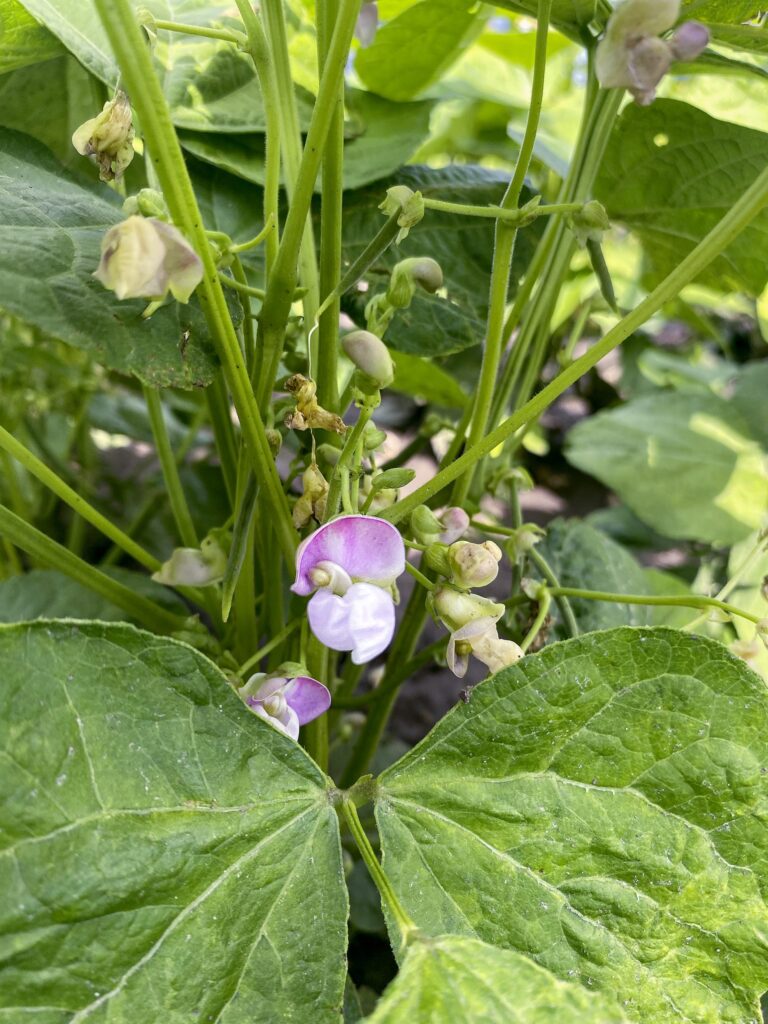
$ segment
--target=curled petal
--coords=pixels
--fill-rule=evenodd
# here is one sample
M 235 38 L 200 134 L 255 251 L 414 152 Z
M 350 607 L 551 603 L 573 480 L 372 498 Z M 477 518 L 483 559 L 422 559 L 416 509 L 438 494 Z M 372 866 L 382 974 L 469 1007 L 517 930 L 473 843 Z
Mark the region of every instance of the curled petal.
M 304 725 L 325 713 L 331 705 L 331 696 L 329 690 L 320 682 L 310 677 L 297 677 L 290 682 L 284 691 L 288 705 L 297 714 L 298 725 Z
M 706 26 L 696 21 L 688 21 L 683 24 L 675 31 L 670 40 L 670 46 L 674 59 L 680 61 L 689 61 L 697 58 L 710 42 L 710 32 Z
M 627 65 L 631 79 L 630 91 L 641 105 L 647 105 L 654 99 L 657 86 L 668 70 L 672 61 L 672 51 L 666 42 L 655 37 L 648 37 L 628 49 Z
M 355 583 L 343 597 L 321 589 L 311 599 L 308 606 L 309 623 L 314 634 L 326 646 L 337 651 L 351 651 L 353 664 L 364 664 L 382 652 L 391 641 L 395 626 L 395 610 L 391 595 L 380 587 L 366 583 Z
M 269 714 L 260 702 L 250 698 L 248 701 L 249 706 L 253 712 L 274 728 L 296 741 L 299 735 L 299 720 L 297 714 L 292 708 L 288 707 L 277 717 Z
M 322 526 L 302 542 L 296 556 L 296 579 L 292 587 L 293 592 L 305 596 L 311 594 L 316 586 L 308 574 L 320 562 L 332 562 L 339 566 L 354 580 L 388 586 L 405 571 L 405 550 L 403 541 L 397 528 L 387 521 L 372 516 L 348 515 L 337 518 Z

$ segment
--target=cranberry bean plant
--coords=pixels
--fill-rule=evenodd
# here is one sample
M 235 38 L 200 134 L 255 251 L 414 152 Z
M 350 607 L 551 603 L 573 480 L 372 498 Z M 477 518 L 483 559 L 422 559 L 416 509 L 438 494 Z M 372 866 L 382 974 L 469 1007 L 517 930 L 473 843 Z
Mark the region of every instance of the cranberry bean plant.
M 0 0 L 0 733 L 0 1023 L 324 1024 L 369 1020 L 374 1024 L 758 1024 L 768 980 L 768 621 L 766 347 L 768 340 L 768 12 L 750 0 L 260 0 Z M 544 515 L 536 495 L 563 503 L 567 480 L 583 518 Z

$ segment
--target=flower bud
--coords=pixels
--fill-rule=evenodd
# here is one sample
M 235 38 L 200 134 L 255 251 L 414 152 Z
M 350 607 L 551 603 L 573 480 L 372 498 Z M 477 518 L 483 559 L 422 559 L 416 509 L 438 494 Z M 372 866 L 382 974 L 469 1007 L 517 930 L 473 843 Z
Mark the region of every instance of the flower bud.
M 266 436 L 272 455 L 275 456 L 279 453 L 282 443 L 282 435 L 279 430 L 272 428 L 268 428 L 266 431 Z
M 570 223 L 579 244 L 583 247 L 589 241 L 601 242 L 604 234 L 611 226 L 607 213 L 601 203 L 592 200 L 571 216 Z
M 158 219 L 132 216 L 108 230 L 103 239 L 99 266 L 93 276 L 121 299 L 140 297 L 161 300 L 170 292 L 178 301 L 187 302 L 203 276 L 202 262 L 177 228 Z
M 440 535 L 440 540 L 443 544 L 452 545 L 463 536 L 469 528 L 470 524 L 470 518 L 464 509 L 457 507 L 449 507 L 440 515 L 440 522 L 442 526 L 442 531 Z
M 415 191 L 404 185 L 390 187 L 386 193 L 386 197 L 378 208 L 389 216 L 400 213 L 396 221 L 400 229 L 397 238 L 398 244 L 408 236 L 410 229 L 422 220 L 425 212 L 423 196 L 419 191 Z
M 710 32 L 706 26 L 696 21 L 686 21 L 673 34 L 669 42 L 673 57 L 676 61 L 690 61 L 698 57 L 708 44 L 710 40 Z
M 394 316 L 396 309 L 390 302 L 386 294 L 377 292 L 366 304 L 364 312 L 367 330 L 380 338 L 385 334 Z
M 397 308 L 407 308 L 410 304 L 415 293 L 417 286 L 422 288 L 429 293 L 434 294 L 443 284 L 443 276 L 441 268 L 437 262 L 429 257 L 403 259 L 393 268 L 387 293 L 387 298 L 391 305 Z
M 496 622 L 504 612 L 504 605 L 479 596 L 461 591 L 450 585 L 442 585 L 435 588 L 431 595 L 431 604 L 436 614 L 451 631 L 455 631 L 473 621 L 489 618 Z
M 341 342 L 343 350 L 356 367 L 380 388 L 387 387 L 394 378 L 394 365 L 390 354 L 385 344 L 375 335 L 368 331 L 355 331 L 344 336 Z
M 546 535 L 546 531 L 534 523 L 527 523 L 519 527 L 509 539 L 505 545 L 508 556 L 512 562 L 516 562 L 527 555 Z
M 375 452 L 386 440 L 387 436 L 386 432 L 377 428 L 374 423 L 370 422 L 366 425 L 363 437 L 363 447 L 366 452 Z
M 219 530 L 214 530 L 203 540 L 199 549 L 191 548 L 176 548 L 170 557 L 152 577 L 156 582 L 171 586 L 206 586 L 220 581 L 223 577 L 226 569 L 228 553 L 228 535 Z
M 85 156 L 93 157 L 100 169 L 100 180 L 105 181 L 118 180 L 133 158 L 134 153 L 133 144 L 134 133 L 130 103 L 126 94 L 118 89 L 114 98 L 105 104 L 100 114 L 84 123 L 76 129 L 72 136 L 72 143 L 77 152 Z
M 441 523 L 427 505 L 420 505 L 412 513 L 410 519 L 411 532 L 418 542 L 425 545 L 431 545 L 438 541 L 443 528 Z
M 136 195 L 127 197 L 123 203 L 122 209 L 126 217 L 136 215 L 147 217 L 155 217 L 166 221 L 169 217 L 169 213 L 163 197 L 161 193 L 151 188 L 143 188 Z
M 604 88 L 627 88 L 641 105 L 646 105 L 654 99 L 657 85 L 668 69 L 673 57 L 673 46 L 657 37 L 673 26 L 679 14 L 680 0 L 625 0 L 616 9 L 609 20 L 605 35 L 597 47 L 595 68 L 598 80 Z
M 501 549 L 491 541 L 481 544 L 459 541 L 450 546 L 448 550 L 448 561 L 450 566 L 452 580 L 455 585 L 468 589 L 485 587 L 496 579 L 502 554 Z
M 763 646 L 757 636 L 750 640 L 737 640 L 730 644 L 730 648 L 731 652 L 738 657 L 748 662 L 756 659 L 762 652 Z

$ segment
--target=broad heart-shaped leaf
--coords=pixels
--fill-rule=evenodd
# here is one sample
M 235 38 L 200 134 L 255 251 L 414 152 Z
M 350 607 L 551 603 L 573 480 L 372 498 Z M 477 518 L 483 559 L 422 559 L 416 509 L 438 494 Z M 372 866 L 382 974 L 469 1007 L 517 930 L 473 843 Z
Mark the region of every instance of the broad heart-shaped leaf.
M 621 115 L 608 146 L 595 189 L 597 198 L 604 204 L 611 218 L 627 225 L 641 238 L 650 267 L 649 279 L 654 282 L 667 275 L 730 209 L 768 162 L 768 134 L 715 119 L 696 108 L 675 100 L 658 100 L 648 108 L 629 104 Z M 702 274 L 700 280 L 719 290 L 736 289 L 759 295 L 768 279 L 768 265 L 763 257 L 768 243 L 768 210 L 764 210 Z
M 417 96 L 436 80 L 460 54 L 478 23 L 479 8 L 470 0 L 421 0 L 379 28 L 371 45 L 358 51 L 355 60 L 355 69 L 363 82 L 371 90 L 392 100 L 406 100 Z
M 287 1021 L 339 1022 L 345 974 L 346 900 L 336 815 L 328 800 L 325 778 L 299 747 L 248 712 L 213 665 L 189 647 L 123 626 L 46 622 L 0 628 L 0 731 L 2 735 L 0 889 L 0 1022 L 57 1024 L 216 1021 L 222 1024 Z
M 217 365 L 201 310 L 195 299 L 186 305 L 169 301 L 148 320 L 141 317 L 148 303 L 142 299 L 120 301 L 91 276 L 99 263 L 101 239 L 108 228 L 122 219 L 119 198 L 108 188 L 81 182 L 61 167 L 46 148 L 28 136 L 0 128 L 0 305 L 63 341 L 90 351 L 96 360 L 112 368 L 133 374 L 152 386 L 202 387 L 211 381 Z
M 61 46 L 55 37 L 43 26 L 36 21 L 17 0 L 0 0 L 0 74 L 51 59 L 61 53 Z
M 263 131 L 265 127 L 264 110 L 254 68 L 249 56 L 228 42 L 164 31 L 158 31 L 155 52 L 156 64 L 175 124 L 180 127 L 206 131 L 227 132 Z M 91 73 L 111 87 L 117 85 L 119 70 L 92 0 L 23 0 L 24 7 L 50 30 Z M 148 8 L 156 18 L 193 25 L 243 30 L 235 5 L 221 0 L 131 0 L 133 8 Z M 300 90 L 298 100 L 301 123 L 306 126 L 312 111 L 312 99 Z
M 429 135 L 430 114 L 434 103 L 430 101 L 396 103 L 360 90 L 347 89 L 344 158 L 344 189 L 357 188 L 390 175 L 409 159 Z M 226 135 L 185 131 L 180 134 L 183 147 L 195 156 L 248 181 L 263 185 L 265 169 L 265 140 L 262 134 Z M 322 179 L 319 175 L 314 189 L 320 191 Z
M 492 219 L 464 217 L 429 210 L 400 245 L 392 245 L 367 273 L 368 292 L 351 291 L 342 301 L 346 311 L 360 324 L 364 323 L 364 308 L 372 293 L 385 290 L 393 264 L 407 257 L 429 256 L 438 261 L 444 273 L 446 297 L 417 293 L 409 309 L 398 312 L 387 331 L 386 340 L 394 349 L 431 358 L 456 352 L 482 342 L 487 309 L 494 231 Z M 473 165 L 456 165 L 438 169 L 418 165 L 404 166 L 391 178 L 345 195 L 343 226 L 343 257 L 348 264 L 358 257 L 384 223 L 384 216 L 378 207 L 390 186 L 406 185 L 428 197 L 464 204 L 491 205 L 500 202 L 508 182 L 508 175 Z M 531 258 L 533 248 L 542 230 L 537 223 L 517 233 L 510 289 L 512 295 Z M 529 201 L 534 193 L 526 187 L 521 202 Z
M 768 832 L 764 811 L 768 794 L 768 696 L 763 682 L 719 643 L 672 630 L 620 628 L 553 645 L 473 689 L 470 702 L 455 707 L 420 744 L 379 778 L 377 814 L 385 869 L 406 911 L 427 935 L 461 934 L 525 954 L 563 979 L 616 996 L 627 1018 L 640 1024 L 759 1024 L 758 996 L 768 985 L 768 908 L 763 900 L 768 881 Z
M 740 540 L 761 524 L 768 501 L 768 480 L 764 454 L 741 415 L 730 403 L 709 394 L 658 393 L 632 401 L 581 422 L 568 434 L 566 456 L 572 464 L 598 478 L 609 487 L 646 523 L 668 537 L 727 544 Z
M 408 952 L 401 971 L 385 992 L 374 1013 L 368 1018 L 369 1024 L 521 1024 L 625 1024 L 628 1020 L 607 996 L 587 991 L 576 984 L 566 983 L 520 954 L 495 947 L 473 938 L 446 935 L 430 940 L 416 941 Z

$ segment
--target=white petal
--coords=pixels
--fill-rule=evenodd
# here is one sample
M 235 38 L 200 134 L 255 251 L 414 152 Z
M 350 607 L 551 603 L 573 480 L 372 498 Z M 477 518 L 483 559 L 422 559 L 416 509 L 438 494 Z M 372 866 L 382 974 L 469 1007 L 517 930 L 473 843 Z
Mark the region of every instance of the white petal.
M 394 603 L 389 592 L 379 587 L 366 583 L 357 583 L 352 586 L 344 597 L 349 606 L 349 629 L 354 642 L 352 660 L 354 664 L 363 664 L 373 659 L 385 649 L 391 642 L 395 627 L 395 612 Z
M 355 642 L 350 631 L 349 618 L 349 608 L 344 597 L 332 593 L 328 590 L 319 590 L 309 601 L 307 610 L 310 627 L 315 636 L 326 646 L 336 651 L 348 651 L 353 649 Z

